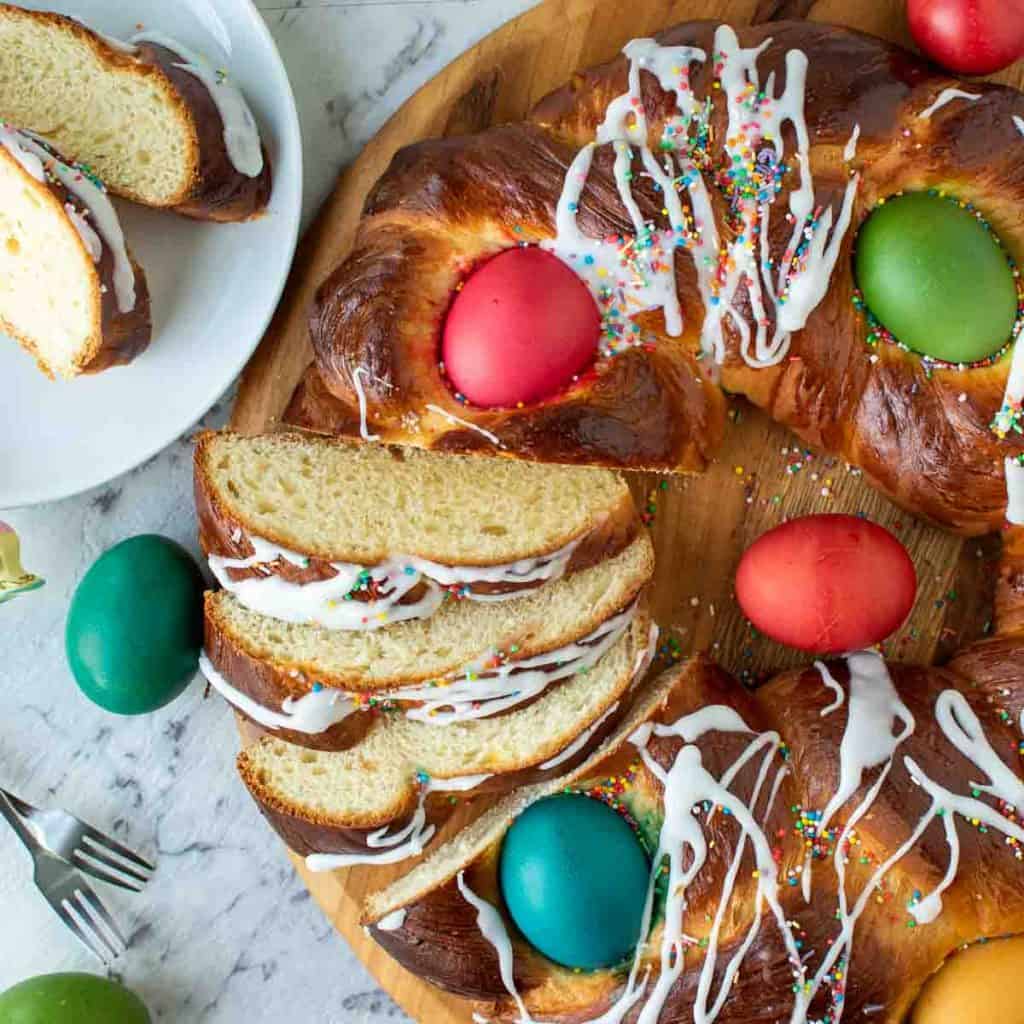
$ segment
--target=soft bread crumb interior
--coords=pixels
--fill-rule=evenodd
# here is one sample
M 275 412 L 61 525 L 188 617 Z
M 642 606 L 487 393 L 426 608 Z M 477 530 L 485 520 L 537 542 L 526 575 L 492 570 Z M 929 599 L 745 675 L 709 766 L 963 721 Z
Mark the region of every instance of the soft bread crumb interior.
M 275 800 L 321 820 L 344 821 L 389 810 L 409 792 L 418 771 L 437 779 L 483 774 L 498 774 L 541 763 L 564 749 L 629 688 L 636 662 L 645 645 L 650 620 L 642 615 L 627 634 L 588 672 L 556 686 L 527 707 L 494 718 L 437 726 L 395 714 L 382 719 L 360 744 L 341 753 L 310 750 L 270 737 L 249 748 L 243 756 L 263 788 Z
M 99 331 L 99 278 L 75 228 L 46 187 L 32 178 L 4 148 L 0 146 L 0 321 L 23 341 L 41 363 L 54 375 L 71 376 L 76 372 L 76 363 L 97 343 Z
M 243 436 L 225 433 L 207 436 L 198 458 L 225 510 L 260 536 L 276 539 L 298 551 L 369 565 L 393 554 L 417 555 L 449 565 L 502 563 L 556 550 L 590 529 L 605 515 L 619 510 L 631 500 L 624 480 L 607 470 L 532 464 L 515 460 L 441 454 L 415 449 L 399 450 L 380 445 L 356 445 L 295 435 Z
M 615 558 L 542 586 L 520 598 L 494 603 L 449 600 L 430 618 L 400 622 L 372 631 L 330 630 L 316 625 L 288 623 L 252 612 L 224 590 L 211 596 L 208 615 L 248 655 L 305 674 L 309 681 L 369 690 L 446 676 L 498 649 L 518 644 L 523 655 L 550 650 L 582 638 L 629 603 L 654 572 L 650 539 L 643 533 Z
M 110 187 L 154 205 L 168 205 L 186 199 L 195 173 L 194 130 L 177 94 L 164 76 L 146 73 L 124 63 L 124 58 L 100 44 L 118 64 L 107 64 L 91 44 L 78 36 L 72 27 L 51 19 L 34 17 L 16 9 L 0 8 L 0 117 L 22 128 L 30 129 L 50 138 L 65 157 L 89 164 Z

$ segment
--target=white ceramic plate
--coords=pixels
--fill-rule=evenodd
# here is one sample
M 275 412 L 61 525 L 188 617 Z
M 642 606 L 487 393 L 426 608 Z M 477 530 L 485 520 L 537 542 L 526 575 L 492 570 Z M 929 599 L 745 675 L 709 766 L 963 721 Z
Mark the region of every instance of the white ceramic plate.
M 227 389 L 258 343 L 276 306 L 294 254 L 301 210 L 302 164 L 300 132 L 293 94 L 274 42 L 251 0 L 56 0 L 19 3 L 69 14 L 104 32 L 123 37 L 138 31 L 137 25 L 164 31 L 229 69 L 250 102 L 272 159 L 273 189 L 268 215 L 249 223 L 220 225 L 202 223 L 118 201 L 128 243 L 146 272 L 152 297 L 155 336 L 149 349 L 129 365 L 68 382 L 49 382 L 20 348 L 0 334 L 0 509 L 62 498 L 104 482 L 146 460 L 191 427 Z

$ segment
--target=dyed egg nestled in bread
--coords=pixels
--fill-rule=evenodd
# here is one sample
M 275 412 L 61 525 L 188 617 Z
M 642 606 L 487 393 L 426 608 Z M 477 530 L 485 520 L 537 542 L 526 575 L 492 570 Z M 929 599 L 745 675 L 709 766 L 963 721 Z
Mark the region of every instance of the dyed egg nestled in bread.
M 157 30 L 144 32 L 127 43 L 96 33 L 72 18 L 0 4 L 0 117 L 46 136 L 67 156 L 90 166 L 115 194 L 151 206 L 172 209 L 187 216 L 218 221 L 246 220 L 266 208 L 271 189 L 271 170 L 254 117 L 228 71 L 214 66 L 202 55 Z
M 39 139 L 0 123 L 0 329 L 12 336 L 35 358 L 41 370 L 49 376 L 68 378 L 129 362 L 148 346 L 151 336 L 149 296 L 145 276 L 127 248 L 116 211 L 103 187 L 87 169 L 69 164 Z

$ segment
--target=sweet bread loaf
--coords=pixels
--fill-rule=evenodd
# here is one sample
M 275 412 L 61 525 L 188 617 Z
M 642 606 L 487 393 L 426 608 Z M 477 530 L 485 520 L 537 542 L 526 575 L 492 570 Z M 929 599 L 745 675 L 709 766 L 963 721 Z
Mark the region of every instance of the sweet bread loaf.
M 48 376 L 68 378 L 129 362 L 148 346 L 151 336 L 150 302 L 145 275 L 127 248 L 116 211 L 105 191 L 87 169 L 69 164 L 41 140 L 0 123 L 0 328 L 20 343 Z
M 655 635 L 647 614 L 642 612 L 586 672 L 577 672 L 561 683 L 495 717 L 434 721 L 430 717 L 383 713 L 371 722 L 363 736 L 348 749 L 335 752 L 315 751 L 268 736 L 240 752 L 238 763 L 240 775 L 270 823 L 313 870 L 331 870 L 356 864 L 387 864 L 419 855 L 451 812 L 452 793 L 464 799 L 507 792 L 562 775 L 587 760 L 614 735 L 620 736 L 648 702 L 648 693 L 639 686 L 649 664 Z
M 630 45 L 622 58 L 585 73 L 538 105 L 529 120 L 472 136 L 423 142 L 400 151 L 368 198 L 353 252 L 322 285 L 311 321 L 317 376 L 307 376 L 289 409 L 291 423 L 343 435 L 364 427 L 388 441 L 533 459 L 667 470 L 701 468 L 722 429 L 721 387 L 747 397 L 809 442 L 862 468 L 871 482 L 907 509 L 964 534 L 997 530 L 1008 507 L 1024 518 L 1020 413 L 1024 374 L 1011 369 L 1020 328 L 1020 276 L 1015 265 L 1024 255 L 1018 210 L 1024 199 L 1024 96 L 1009 87 L 954 80 L 899 48 L 849 30 L 801 21 L 740 28 L 695 21 Z M 858 290 L 854 250 L 871 214 L 901 193 L 947 193 L 999 254 L 1003 342 L 982 357 L 956 363 L 912 350 L 878 321 Z M 603 317 L 589 369 L 574 370 L 541 398 L 492 406 L 467 400 L 441 355 L 460 357 L 459 379 L 477 383 L 474 348 L 485 346 L 495 360 L 515 355 L 524 327 L 538 331 L 513 273 L 492 276 L 515 317 L 506 322 L 474 307 L 483 329 L 451 338 L 451 315 L 480 271 L 523 246 L 555 254 L 587 284 Z M 909 303 L 915 296 L 912 275 L 900 293 Z
M 175 40 L 158 32 L 141 33 L 128 44 L 96 33 L 70 17 L 0 4 L 0 117 L 51 139 L 65 156 L 88 165 L 114 193 L 151 206 L 171 208 L 187 216 L 218 221 L 245 220 L 263 211 L 271 191 L 271 168 L 252 113 L 226 71 L 219 70 Z

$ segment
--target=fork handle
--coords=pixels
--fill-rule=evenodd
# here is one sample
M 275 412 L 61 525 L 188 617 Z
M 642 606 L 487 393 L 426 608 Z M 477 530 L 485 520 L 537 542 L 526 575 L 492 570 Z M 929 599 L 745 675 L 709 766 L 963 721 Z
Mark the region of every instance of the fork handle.
M 18 814 L 5 791 L 0 788 L 0 812 L 27 849 L 34 855 L 41 850 L 41 846 Z

